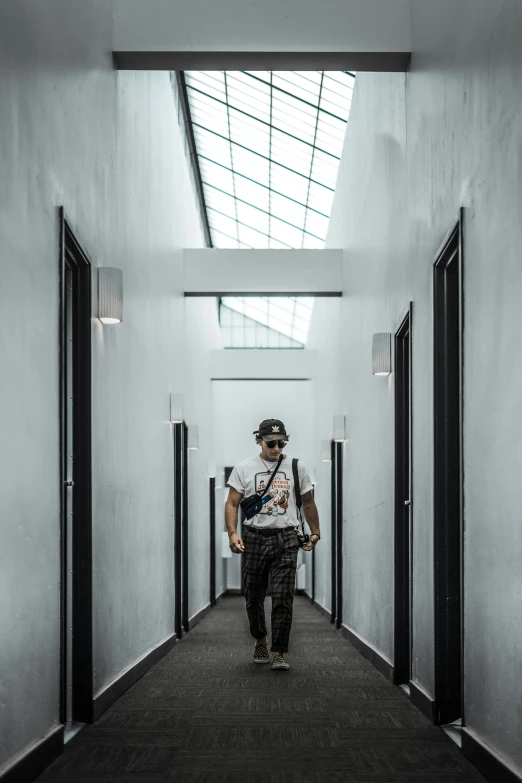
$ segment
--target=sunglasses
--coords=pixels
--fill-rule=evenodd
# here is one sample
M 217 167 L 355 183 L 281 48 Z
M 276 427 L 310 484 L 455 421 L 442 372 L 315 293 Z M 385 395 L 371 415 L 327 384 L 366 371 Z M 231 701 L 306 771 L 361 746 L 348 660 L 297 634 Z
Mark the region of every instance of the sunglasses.
M 263 438 L 264 441 L 268 446 L 273 448 L 277 446 L 277 447 L 281 449 L 285 448 L 288 442 L 287 440 L 268 441 Z

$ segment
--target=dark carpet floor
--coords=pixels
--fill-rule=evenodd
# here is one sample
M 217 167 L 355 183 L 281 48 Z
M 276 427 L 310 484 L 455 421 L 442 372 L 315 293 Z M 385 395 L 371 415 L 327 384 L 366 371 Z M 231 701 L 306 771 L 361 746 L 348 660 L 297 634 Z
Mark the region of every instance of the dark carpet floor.
M 457 746 L 415 708 L 401 690 L 391 685 L 372 665 L 357 652 L 303 596 L 296 597 L 288 672 L 272 672 L 268 666 L 252 664 L 253 643 L 248 632 L 243 597 L 225 597 L 186 637 L 98 720 L 97 724 L 85 728 L 67 744 L 64 754 L 38 779 L 39 783 L 98 783 L 109 781 L 120 783 L 159 783 L 165 781 L 252 783 L 318 783 L 326 780 L 347 783 L 484 783 L 484 778 L 465 760 Z

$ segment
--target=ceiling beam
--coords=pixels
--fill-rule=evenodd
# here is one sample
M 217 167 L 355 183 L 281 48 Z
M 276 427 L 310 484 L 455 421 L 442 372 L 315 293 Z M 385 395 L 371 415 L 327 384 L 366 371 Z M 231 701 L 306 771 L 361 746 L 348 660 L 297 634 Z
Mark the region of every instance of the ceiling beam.
M 183 71 L 187 70 L 224 71 L 251 70 L 305 71 L 340 71 L 403 72 L 408 70 L 411 57 L 411 52 L 248 52 L 218 51 L 114 51 L 113 55 L 114 67 L 118 70 L 144 70 Z
M 342 290 L 332 291 L 297 291 L 293 288 L 286 291 L 260 291 L 256 292 L 246 291 L 207 291 L 185 292 L 184 297 L 189 298 L 212 297 L 212 298 L 235 297 L 268 297 L 272 298 L 279 297 L 311 297 L 315 298 L 330 297 L 339 298 L 343 296 Z

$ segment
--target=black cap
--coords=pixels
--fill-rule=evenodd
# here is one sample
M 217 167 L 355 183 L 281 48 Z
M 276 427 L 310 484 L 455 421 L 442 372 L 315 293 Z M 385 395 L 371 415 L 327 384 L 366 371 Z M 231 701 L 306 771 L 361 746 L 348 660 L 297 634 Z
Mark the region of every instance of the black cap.
M 261 437 L 271 436 L 288 438 L 283 422 L 276 419 L 267 419 L 260 423 L 258 431 L 255 434 Z

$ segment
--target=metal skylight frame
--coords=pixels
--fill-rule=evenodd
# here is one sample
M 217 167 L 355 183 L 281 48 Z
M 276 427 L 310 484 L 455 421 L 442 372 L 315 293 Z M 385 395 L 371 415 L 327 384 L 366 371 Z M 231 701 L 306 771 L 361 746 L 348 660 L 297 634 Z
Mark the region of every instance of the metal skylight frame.
M 214 247 L 269 248 L 323 247 L 325 238 L 355 77 L 347 72 L 186 72 L 183 76 L 190 113 L 204 200 Z
M 198 195 L 204 211 L 207 245 L 224 248 L 323 248 L 325 240 L 355 79 L 355 75 L 348 72 L 218 72 L 180 72 L 177 77 L 184 104 L 184 115 L 194 169 L 198 183 Z M 295 298 L 240 297 L 221 301 L 221 306 L 233 309 L 236 326 L 241 313 L 245 335 L 253 330 L 252 323 L 284 336 L 287 347 L 305 347 L 314 300 L 299 304 Z M 236 347 L 227 343 L 226 330 L 221 330 L 226 347 Z M 259 343 L 258 328 L 254 342 Z
M 313 306 L 313 297 L 296 296 L 288 297 L 251 297 L 231 296 L 221 298 L 221 305 L 232 310 L 248 319 L 279 333 L 302 347 L 306 344 Z

